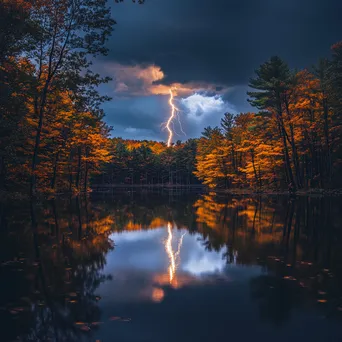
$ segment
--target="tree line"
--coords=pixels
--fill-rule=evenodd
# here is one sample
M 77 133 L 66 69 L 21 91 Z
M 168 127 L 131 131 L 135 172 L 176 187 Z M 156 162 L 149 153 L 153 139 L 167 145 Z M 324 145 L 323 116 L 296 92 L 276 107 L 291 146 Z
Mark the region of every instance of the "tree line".
M 199 184 L 198 178 L 194 175 L 196 157 L 197 143 L 197 139 L 190 139 L 185 142 L 177 141 L 172 148 L 168 148 L 165 143 L 161 142 L 151 141 L 125 140 L 121 138 L 114 138 L 110 140 L 110 149 L 111 161 L 104 166 L 101 172 L 93 177 L 93 183 L 100 184 L 151 185 L 156 184 L 161 185 L 165 184 L 176 185 L 184 185 Z

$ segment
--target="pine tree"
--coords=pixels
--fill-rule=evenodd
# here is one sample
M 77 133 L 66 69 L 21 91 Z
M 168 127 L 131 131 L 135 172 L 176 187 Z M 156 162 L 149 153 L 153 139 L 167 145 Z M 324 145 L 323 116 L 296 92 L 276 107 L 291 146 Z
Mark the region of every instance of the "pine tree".
M 285 113 L 288 106 L 287 101 L 289 92 L 290 92 L 294 82 L 293 75 L 290 71 L 288 65 L 283 61 L 279 57 L 275 56 L 260 66 L 256 71 L 257 77 L 250 79 L 249 86 L 259 91 L 255 92 L 248 92 L 249 98 L 250 96 L 249 102 L 260 110 L 269 111 L 273 113 L 278 126 L 279 133 L 283 143 L 283 152 L 285 165 L 289 188 L 292 191 L 296 190 L 299 185 L 299 179 L 295 180 L 293 173 L 293 167 L 291 164 L 289 142 L 292 143 L 292 146 L 294 158 L 296 158 L 295 153 L 296 155 L 295 147 L 286 128 L 284 111 Z

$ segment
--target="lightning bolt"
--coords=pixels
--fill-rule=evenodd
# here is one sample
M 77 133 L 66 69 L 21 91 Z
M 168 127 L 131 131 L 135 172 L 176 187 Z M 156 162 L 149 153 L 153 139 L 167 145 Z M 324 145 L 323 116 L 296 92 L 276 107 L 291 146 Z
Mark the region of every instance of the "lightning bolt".
M 169 119 L 165 122 L 161 124 L 161 128 L 164 129 L 162 130 L 167 129 L 169 134 L 167 142 L 167 147 L 171 147 L 173 137 L 175 134 L 179 136 L 179 135 L 176 130 L 175 127 L 174 119 L 177 119 L 180 129 L 180 130 L 185 137 L 187 135 L 186 134 L 183 129 L 179 114 L 180 110 L 177 108 L 173 102 L 174 100 L 174 95 L 172 91 L 172 88 L 169 89 L 170 94 L 169 103 L 171 109 L 171 113 Z
M 169 104 L 171 107 L 171 114 L 166 124 L 166 127 L 169 133 L 169 135 L 167 143 L 167 147 L 170 147 L 172 142 L 173 134 L 173 132 L 170 126 L 176 114 L 177 109 L 173 103 L 174 96 L 173 95 L 172 89 L 170 87 L 170 95 Z
M 180 128 L 181 132 L 185 135 L 183 136 L 186 136 L 186 134 L 183 129 L 180 119 L 179 113 L 176 113 L 176 114 Z

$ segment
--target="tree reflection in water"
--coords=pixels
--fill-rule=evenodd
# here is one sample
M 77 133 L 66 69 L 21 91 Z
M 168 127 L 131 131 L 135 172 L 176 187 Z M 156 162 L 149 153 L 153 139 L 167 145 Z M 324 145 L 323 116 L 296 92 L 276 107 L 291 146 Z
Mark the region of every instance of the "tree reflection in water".
M 202 196 L 195 204 L 197 215 L 198 229 L 203 235 L 203 241 L 207 249 L 220 250 L 223 246 L 227 247 L 226 259 L 228 264 L 235 260 L 238 264 L 247 265 L 258 264 L 266 270 L 265 275 L 256 278 L 251 281 L 251 288 L 252 296 L 259 302 L 261 315 L 277 324 L 290 317 L 291 311 L 295 308 L 305 304 L 322 308 L 325 316 L 341 316 L 342 306 L 342 255 L 341 251 L 342 235 L 341 224 L 342 218 L 338 203 L 330 198 L 313 198 L 305 197 L 294 200 L 274 197 L 261 197 L 221 198 L 211 194 Z M 238 252 L 238 257 L 234 260 L 234 251 Z
M 13 208 L 9 213 L 2 212 L 1 247 L 0 251 L 2 260 L 6 260 L 2 265 L 3 278 L 0 298 L 2 308 L 1 315 L 1 320 L 7 327 L 3 332 L 5 341 L 9 340 L 40 341 L 79 341 L 83 336 L 96 329 L 100 314 L 97 304 L 98 298 L 95 292 L 99 285 L 109 278 L 100 272 L 105 265 L 106 255 L 113 247 L 113 243 L 109 237 L 112 222 L 98 208 L 94 207 L 89 216 L 89 202 L 76 200 L 63 203 L 50 202 L 37 204 L 32 202 L 25 207 Z M 67 209 L 72 207 L 72 212 Z

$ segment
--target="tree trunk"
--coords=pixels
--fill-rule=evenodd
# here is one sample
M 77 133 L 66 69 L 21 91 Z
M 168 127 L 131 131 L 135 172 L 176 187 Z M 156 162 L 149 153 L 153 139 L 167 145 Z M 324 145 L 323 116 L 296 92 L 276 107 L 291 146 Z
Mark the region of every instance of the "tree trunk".
M 292 151 L 292 159 L 294 167 L 295 175 L 296 175 L 297 187 L 300 188 L 302 187 L 302 183 L 300 173 L 299 161 L 298 156 L 297 148 L 295 142 L 294 133 L 294 129 L 293 125 L 290 120 L 291 120 L 291 114 L 290 116 L 289 106 L 287 98 L 285 98 L 285 107 L 287 115 L 289 121 L 290 133 L 290 143 Z
M 87 160 L 88 154 L 88 150 L 86 147 L 85 151 L 85 155 L 86 159 L 85 164 L 85 168 L 84 185 L 84 192 L 87 192 L 88 180 L 89 166 Z
M 256 181 L 257 186 L 261 186 L 260 185 L 257 172 L 255 165 L 254 152 L 254 151 L 251 152 L 252 162 L 253 168 Z
M 78 191 L 79 188 L 80 179 L 81 171 L 81 154 L 82 152 L 81 147 L 78 147 L 78 163 L 76 179 L 76 187 Z
M 72 172 L 72 168 L 73 154 L 73 150 L 71 149 L 69 156 L 69 163 L 68 167 L 69 175 L 69 192 L 72 192 L 73 177 Z
M 329 112 L 328 103 L 324 93 L 323 94 L 323 100 L 324 120 L 324 131 L 326 148 L 327 160 L 326 164 L 327 170 L 328 182 L 329 186 L 331 186 L 332 174 L 332 168 L 331 151 L 330 144 L 329 129 L 328 114 Z
M 89 169 L 88 164 L 87 162 L 85 165 L 85 174 L 84 178 L 85 176 L 84 183 L 84 192 L 87 192 L 88 180 L 88 173 Z
M 297 190 L 297 186 L 294 179 L 290 160 L 288 147 L 287 142 L 287 134 L 285 129 L 281 111 L 279 111 L 278 116 L 278 121 L 283 142 L 283 146 L 284 158 L 286 168 L 289 184 L 288 184 L 291 191 L 295 191 Z
M 38 126 L 36 131 L 36 135 L 34 149 L 32 158 L 31 171 L 31 176 L 30 193 L 30 197 L 35 196 L 36 192 L 36 170 L 38 155 L 39 145 L 40 147 L 41 134 L 43 123 L 43 115 L 44 111 L 42 110 L 41 109 L 39 116 L 39 121 Z M 38 114 L 37 111 L 36 114 Z
M 54 189 L 55 187 L 56 180 L 57 174 L 57 168 L 59 159 L 60 151 L 58 151 L 56 155 L 56 156 L 53 168 L 53 175 L 51 183 L 51 189 Z
M 57 212 L 55 200 L 52 200 L 51 205 L 52 203 L 52 208 L 54 217 L 55 225 L 55 235 L 58 242 L 59 242 L 59 226 Z
M 40 144 L 42 130 L 43 126 L 43 122 L 47 97 L 48 90 L 50 83 L 52 79 L 52 75 L 50 75 L 50 67 L 49 70 L 49 75 L 45 83 L 42 93 L 41 98 L 40 104 L 38 107 L 38 96 L 35 97 L 34 106 L 35 115 L 39 118 L 38 125 L 36 132 L 35 142 L 34 147 L 32 159 L 31 171 L 30 197 L 35 196 L 36 192 L 36 170 L 38 159 L 38 155 Z
M 3 156 L 1 156 L 0 161 L 0 190 L 5 190 L 6 188 L 6 181 L 5 183 L 6 175 L 6 170 L 5 157 Z
M 82 224 L 81 213 L 81 209 L 80 204 L 79 197 L 76 197 L 77 217 L 78 215 L 78 225 L 77 236 L 79 241 L 81 240 L 82 236 Z

